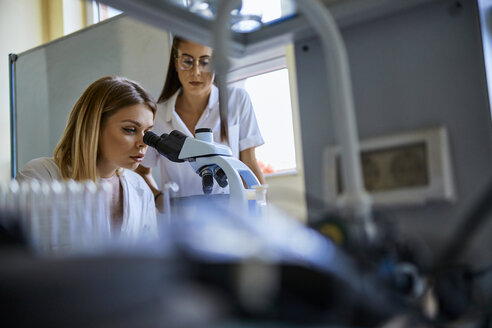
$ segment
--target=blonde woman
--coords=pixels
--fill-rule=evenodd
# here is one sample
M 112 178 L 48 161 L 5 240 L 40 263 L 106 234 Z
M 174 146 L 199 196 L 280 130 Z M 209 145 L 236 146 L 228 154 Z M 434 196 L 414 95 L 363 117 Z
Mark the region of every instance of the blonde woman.
M 156 110 L 156 106 L 151 96 L 136 82 L 120 77 L 103 77 L 92 83 L 77 101 L 71 112 L 63 135 L 55 149 L 53 158 L 38 158 L 30 161 L 16 176 L 17 181 L 32 179 L 48 181 L 72 179 L 76 181 L 91 180 L 95 182 L 102 180 L 106 181 L 111 185 L 110 214 L 112 233 L 135 237 L 139 232 L 157 232 L 155 206 L 153 194 L 143 179 L 133 171 L 143 159 L 147 147 L 143 142 L 143 134 L 152 128 Z

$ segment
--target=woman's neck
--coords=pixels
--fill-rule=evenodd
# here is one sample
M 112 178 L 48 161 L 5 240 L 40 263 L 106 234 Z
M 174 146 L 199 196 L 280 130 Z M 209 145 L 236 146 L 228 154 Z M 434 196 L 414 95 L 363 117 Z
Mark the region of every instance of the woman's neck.
M 184 92 L 179 95 L 176 101 L 176 108 L 179 113 L 194 114 L 198 116 L 202 114 L 205 109 L 207 105 L 209 100 L 210 92 L 203 94 L 191 94 Z
M 112 168 L 106 168 L 100 167 L 103 165 L 98 165 L 97 168 L 97 173 L 98 177 L 103 178 L 109 178 L 115 175 L 117 169 Z

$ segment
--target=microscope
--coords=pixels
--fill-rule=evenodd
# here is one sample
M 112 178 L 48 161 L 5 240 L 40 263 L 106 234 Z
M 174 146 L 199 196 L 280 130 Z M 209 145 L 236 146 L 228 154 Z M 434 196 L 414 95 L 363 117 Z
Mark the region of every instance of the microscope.
M 191 138 L 177 130 L 173 130 L 169 135 L 165 133 L 159 136 L 150 131 L 146 132 L 143 139 L 144 143 L 154 148 L 162 155 L 174 162 L 183 162 L 187 161 L 198 175 L 202 178 L 202 185 L 204 194 L 208 194 L 212 191 L 214 180 L 223 188 L 229 185 L 230 191 L 230 206 L 235 210 L 240 209 L 246 212 L 248 209 L 248 201 L 245 189 L 243 185 L 243 179 L 248 189 L 256 185 L 260 185 L 259 181 L 250 169 L 243 163 L 239 160 L 233 157 L 230 148 L 226 146 L 213 141 L 213 134 L 211 128 L 200 128 L 195 131 L 195 138 Z

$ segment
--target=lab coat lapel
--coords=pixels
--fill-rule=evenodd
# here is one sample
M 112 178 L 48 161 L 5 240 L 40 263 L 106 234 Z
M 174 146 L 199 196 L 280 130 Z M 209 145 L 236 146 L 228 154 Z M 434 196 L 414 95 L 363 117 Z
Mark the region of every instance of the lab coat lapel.
M 132 191 L 128 184 L 128 180 L 124 172 L 121 176 L 121 181 L 123 192 L 123 205 L 124 211 L 122 229 L 122 233 L 128 236 L 137 236 L 142 219 L 137 213 L 141 213 L 142 207 L 142 201 L 141 197 L 144 193 L 143 189 L 137 186 L 133 186 Z

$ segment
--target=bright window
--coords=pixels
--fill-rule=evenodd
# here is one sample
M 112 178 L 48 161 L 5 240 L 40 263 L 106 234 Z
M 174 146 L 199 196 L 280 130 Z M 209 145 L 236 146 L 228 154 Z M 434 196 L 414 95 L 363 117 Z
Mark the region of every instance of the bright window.
M 237 81 L 231 84 L 244 88 L 248 92 L 251 99 L 262 135 L 266 143 L 256 149 L 256 156 L 264 174 L 278 173 L 296 170 L 296 161 L 295 150 L 289 80 L 287 68 L 281 68 L 273 71 L 256 75 Z

